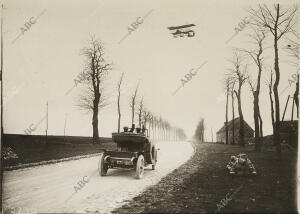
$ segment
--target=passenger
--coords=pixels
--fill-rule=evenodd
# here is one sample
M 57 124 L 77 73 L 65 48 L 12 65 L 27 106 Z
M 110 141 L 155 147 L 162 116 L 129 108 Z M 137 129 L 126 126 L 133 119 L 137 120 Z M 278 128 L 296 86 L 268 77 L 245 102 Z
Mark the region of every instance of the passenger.
M 135 129 L 135 124 L 132 124 L 132 129 L 131 127 L 130 132 L 133 132 Z

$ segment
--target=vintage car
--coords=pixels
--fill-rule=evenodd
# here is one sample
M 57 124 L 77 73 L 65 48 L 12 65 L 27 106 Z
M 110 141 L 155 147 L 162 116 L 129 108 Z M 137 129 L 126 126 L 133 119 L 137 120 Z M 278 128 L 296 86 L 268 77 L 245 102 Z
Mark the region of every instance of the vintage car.
M 230 160 L 227 166 L 227 170 L 228 169 L 230 174 L 233 175 L 235 174 L 240 175 L 244 175 L 251 174 L 255 175 L 257 174 L 254 166 L 251 161 L 246 154 L 241 153 L 236 156 L 231 156 Z
M 113 141 L 117 143 L 117 150 L 105 150 L 101 156 L 98 164 L 98 168 L 100 176 L 103 176 L 107 174 L 108 169 L 117 168 L 121 168 L 134 169 L 136 178 L 141 179 L 144 173 L 144 167 L 152 165 L 152 170 L 154 170 L 157 162 L 157 150 L 154 144 L 149 140 L 148 136 L 148 130 L 144 128 L 135 128 L 133 124 L 132 129 L 128 130 L 128 127 L 124 127 L 124 132 L 118 133 L 112 133 L 112 137 Z

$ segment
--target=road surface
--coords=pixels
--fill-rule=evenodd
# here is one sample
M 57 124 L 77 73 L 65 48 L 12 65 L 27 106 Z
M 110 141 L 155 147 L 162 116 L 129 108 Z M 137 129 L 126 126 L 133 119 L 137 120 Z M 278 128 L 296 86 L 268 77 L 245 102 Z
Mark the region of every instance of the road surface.
M 99 157 L 93 157 L 47 165 L 30 168 L 4 172 L 3 183 L 4 181 L 3 193 L 4 207 L 5 213 L 60 213 L 64 212 L 73 213 L 109 213 L 115 208 L 120 206 L 141 192 L 148 186 L 155 184 L 163 177 L 181 165 L 191 157 L 194 151 L 192 145 L 186 142 L 158 142 L 157 147 L 161 149 L 158 152 L 158 162 L 155 170 L 151 170 L 151 165 L 145 169 L 144 177 L 140 180 L 134 178 L 135 173 L 133 170 L 119 169 L 113 169 L 109 170 L 107 176 L 99 177 L 97 166 Z

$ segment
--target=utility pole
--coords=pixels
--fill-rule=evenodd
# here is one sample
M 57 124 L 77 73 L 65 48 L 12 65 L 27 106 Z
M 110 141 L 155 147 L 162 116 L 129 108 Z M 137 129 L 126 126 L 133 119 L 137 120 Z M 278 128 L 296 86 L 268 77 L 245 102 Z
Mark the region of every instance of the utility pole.
M 285 116 L 286 110 L 290 97 L 290 96 L 289 94 L 287 100 L 284 111 L 282 118 L 281 122 L 282 121 L 283 121 Z
M 3 133 L 4 135 L 3 124 L 3 106 L 4 108 L 3 103 L 3 3 L 1 6 L 1 69 L 0 73 L 1 87 L 1 142 L 2 144 Z M 1 149 L 0 150 L 2 153 Z
M 213 131 L 211 127 L 211 132 L 212 140 L 212 144 L 214 142 L 213 139 Z
M 292 104 L 292 108 L 291 121 L 293 121 L 294 107 L 295 100 L 296 99 L 292 98 L 293 100 Z
M 46 136 L 46 142 L 47 144 L 47 140 L 48 126 L 48 102 L 47 100 L 46 107 L 46 132 L 45 130 Z
M 0 154 L 2 158 L 2 152 L 3 138 L 4 131 L 3 128 L 3 93 L 3 29 L 2 31 L 3 23 L 3 3 L 1 6 L 1 68 L 0 72 L 1 88 L 1 123 L 0 143 Z M 3 164 L 3 162 L 1 157 L 0 164 L 0 173 L 3 174 L 2 168 Z M 0 189 L 2 189 L 2 179 L 0 179 L 1 180 L 0 185 Z M 2 211 L 3 207 L 1 206 L 0 204 L 0 208 Z
M 66 128 L 67 116 L 67 112 L 65 116 L 64 130 L 64 142 L 65 140 L 65 134 Z

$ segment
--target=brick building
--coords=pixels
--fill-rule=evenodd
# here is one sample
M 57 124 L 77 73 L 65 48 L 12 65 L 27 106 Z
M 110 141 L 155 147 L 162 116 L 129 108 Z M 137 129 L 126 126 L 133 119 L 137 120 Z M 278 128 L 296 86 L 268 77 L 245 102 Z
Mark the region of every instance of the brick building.
M 228 136 L 229 144 L 232 144 L 233 140 L 233 134 L 232 130 L 234 126 L 234 134 L 235 144 L 238 144 L 239 142 L 239 131 L 240 121 L 239 117 L 237 118 L 235 118 L 232 122 L 232 120 L 228 122 Z M 254 130 L 244 121 L 244 137 L 245 143 L 249 142 L 254 136 Z M 226 130 L 225 121 L 224 124 L 222 128 L 216 133 L 217 141 L 217 142 L 226 144 L 225 143 L 226 141 Z

